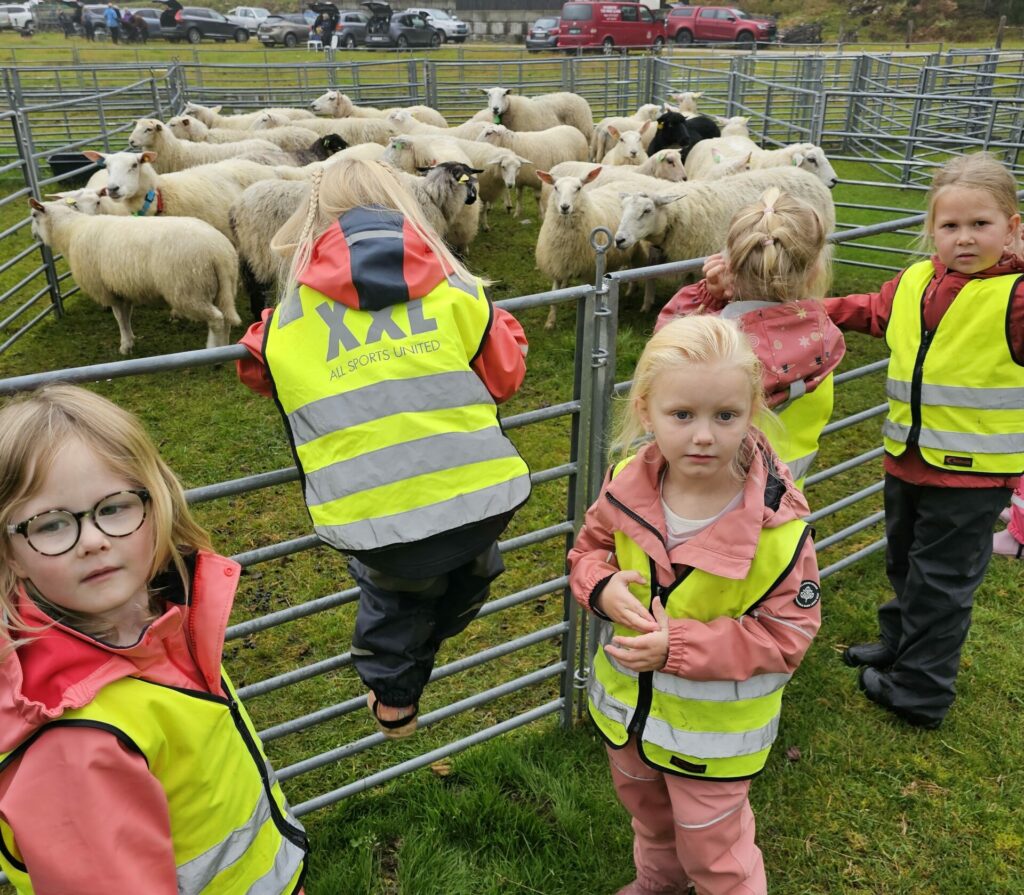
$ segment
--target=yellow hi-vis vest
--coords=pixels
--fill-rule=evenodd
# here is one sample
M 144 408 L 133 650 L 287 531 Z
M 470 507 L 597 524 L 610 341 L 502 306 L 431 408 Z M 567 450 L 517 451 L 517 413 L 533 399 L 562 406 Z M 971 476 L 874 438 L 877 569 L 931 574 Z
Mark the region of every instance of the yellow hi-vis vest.
M 299 891 L 305 870 L 306 838 L 302 825 L 293 817 L 249 718 L 222 670 L 222 683 L 227 699 L 209 693 L 162 686 L 134 678 L 124 678 L 103 687 L 89 705 L 66 712 L 10 752 L 0 755 L 0 771 L 51 726 L 86 726 L 110 731 L 123 745 L 141 755 L 166 792 L 179 895 L 290 895 Z M 20 895 L 30 895 L 34 890 L 11 828 L 0 820 L 0 864 Z
M 775 409 L 777 424 L 772 421 L 754 422 L 766 435 L 778 456 L 788 467 L 797 487 L 802 490 L 808 473 L 817 455 L 821 432 L 831 417 L 834 400 L 834 385 L 833 374 L 829 373 L 812 392 L 808 393 L 802 380 L 792 384 L 788 400 Z
M 642 757 L 653 766 L 676 775 L 717 779 L 743 779 L 761 772 L 777 733 L 783 690 L 791 675 L 784 673 L 760 674 L 745 680 L 695 681 L 659 671 L 638 673 L 620 665 L 602 649 L 615 635 L 636 636 L 637 631 L 602 620 L 589 685 L 589 711 L 602 734 L 613 747 L 622 747 L 633 734 Z M 658 587 L 655 566 L 639 545 L 622 532 L 615 531 L 615 553 L 620 570 L 637 570 L 649 580 L 649 586 L 630 585 L 631 592 L 649 608 L 655 596 L 659 596 L 669 617 L 707 622 L 719 617 L 740 618 L 763 600 L 792 568 L 811 529 L 802 520 L 794 520 L 775 528 L 763 529 L 748 577 L 738 582 L 688 567 L 670 587 Z M 632 457 L 615 466 L 614 477 Z
M 470 366 L 490 328 L 492 308 L 479 281 L 465 285 L 451 276 L 422 298 L 373 311 L 355 310 L 304 285 L 276 309 L 265 330 L 264 355 L 303 481 L 305 499 L 318 536 L 340 550 L 365 550 L 416 541 L 513 510 L 526 501 L 530 492 L 529 469 L 501 430 L 494 400 Z
M 1008 275 L 970 281 L 964 286 L 933 331 L 923 331 L 922 298 L 935 273 L 931 261 L 916 263 L 905 270 L 896 291 L 885 337 L 891 351 L 886 388 L 890 412 L 883 428 L 885 450 L 898 457 L 914 442 L 928 465 L 954 472 L 994 475 L 1018 475 L 1024 467 L 1024 367 L 1014 361 L 1006 334 L 1008 308 L 1020 275 Z

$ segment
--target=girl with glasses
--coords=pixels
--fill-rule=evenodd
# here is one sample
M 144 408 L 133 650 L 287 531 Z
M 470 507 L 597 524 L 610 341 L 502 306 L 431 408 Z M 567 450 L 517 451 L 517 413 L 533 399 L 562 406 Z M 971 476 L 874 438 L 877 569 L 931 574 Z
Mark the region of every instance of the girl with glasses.
M 173 895 L 183 892 L 295 893 L 301 890 L 307 843 L 263 757 L 259 741 L 220 664 L 226 624 L 240 572 L 239 565 L 212 552 L 206 533 L 191 519 L 181 487 L 136 418 L 89 391 L 69 386 L 53 386 L 9 402 L 0 412 L 0 866 L 20 893 L 95 895 L 117 891 Z

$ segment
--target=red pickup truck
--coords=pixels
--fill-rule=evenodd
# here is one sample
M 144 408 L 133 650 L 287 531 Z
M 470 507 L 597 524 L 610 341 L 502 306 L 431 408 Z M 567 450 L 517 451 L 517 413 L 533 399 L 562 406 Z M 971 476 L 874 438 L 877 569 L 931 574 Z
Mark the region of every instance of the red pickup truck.
M 776 33 L 776 23 L 771 17 L 754 15 L 733 7 L 683 5 L 672 8 L 666 19 L 666 35 L 668 39 L 684 45 L 696 42 L 722 41 L 749 44 L 774 40 Z

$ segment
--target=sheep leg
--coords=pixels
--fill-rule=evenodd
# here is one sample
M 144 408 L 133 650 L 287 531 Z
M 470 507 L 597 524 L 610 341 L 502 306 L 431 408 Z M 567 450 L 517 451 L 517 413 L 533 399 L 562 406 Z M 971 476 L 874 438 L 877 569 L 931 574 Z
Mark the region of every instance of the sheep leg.
M 544 326 L 545 330 L 553 330 L 556 320 L 556 305 L 552 304 L 549 308 L 549 311 Z M 559 289 L 562 281 L 555 280 L 552 284 L 552 291 Z
M 119 352 L 123 355 L 131 354 L 134 346 L 134 336 L 131 325 L 131 320 L 133 305 L 121 298 L 113 297 L 111 301 L 110 306 L 119 327 L 120 339 Z
M 486 232 L 490 230 L 488 215 L 491 203 L 487 202 L 481 202 L 480 228 Z
M 520 217 L 522 205 L 522 198 L 525 187 L 521 185 L 517 187 L 516 200 L 514 214 L 517 218 Z
M 505 193 L 505 208 L 508 213 L 513 213 L 514 205 L 512 195 L 512 187 L 506 186 Z
M 244 259 L 240 259 L 240 275 L 244 291 L 249 296 L 252 318 L 255 322 L 260 319 L 263 311 L 266 306 L 266 292 L 269 285 L 259 282 L 250 264 Z

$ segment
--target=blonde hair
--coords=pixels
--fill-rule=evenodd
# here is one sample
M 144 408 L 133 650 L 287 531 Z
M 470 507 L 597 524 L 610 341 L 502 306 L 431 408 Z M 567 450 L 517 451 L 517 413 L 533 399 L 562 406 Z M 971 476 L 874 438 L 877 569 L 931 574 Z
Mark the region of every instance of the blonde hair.
M 426 219 L 418 203 L 407 191 L 390 166 L 382 162 L 356 159 L 344 159 L 338 162 L 314 169 L 309 196 L 275 234 L 271 244 L 272 250 L 284 258 L 292 258 L 285 295 L 290 295 L 296 287 L 300 276 L 310 262 L 314 242 L 336 223 L 340 215 L 356 207 L 376 206 L 400 212 L 440 260 L 446 274 L 453 273 L 464 282 L 473 282 L 475 278 L 452 253 Z
M 639 403 L 648 399 L 656 379 L 664 371 L 701 365 L 726 364 L 742 370 L 750 386 L 751 418 L 768 414 L 762 383 L 762 366 L 745 335 L 734 321 L 711 315 L 695 315 L 676 319 L 657 331 L 646 344 L 637 363 L 628 397 L 618 423 L 611 448 L 612 454 L 621 457 L 630 453 L 635 442 L 646 431 L 639 413 Z M 750 465 L 754 440 L 747 438 L 737 457 L 735 472 L 742 479 Z
M 19 580 L 11 565 L 12 536 L 6 530 L 16 508 L 40 489 L 59 452 L 76 438 L 93 450 L 111 471 L 147 490 L 150 495 L 147 517 L 152 520 L 153 554 L 148 581 L 173 563 L 187 588 L 189 580 L 182 553 L 211 548 L 208 536 L 189 514 L 182 486 L 161 457 L 137 418 L 103 397 L 82 388 L 62 384 L 49 386 L 13 399 L 0 410 L 0 610 L 5 616 L 8 630 L 33 631 L 17 613 L 15 603 Z M 93 636 L 103 636 L 111 632 L 85 614 L 69 612 L 44 600 L 44 608 L 55 608 L 64 623 Z M 151 593 L 151 610 L 157 615 L 158 608 Z
M 992 197 L 1000 211 L 1010 218 L 1019 213 L 1019 202 L 1017 196 L 1017 185 L 1013 176 L 1001 162 L 988 152 L 978 152 L 953 158 L 935 172 L 928 194 L 927 209 L 920 246 L 927 251 L 934 247 L 933 233 L 935 204 L 944 190 L 953 187 L 985 191 Z
M 765 192 L 756 202 L 743 208 L 734 216 L 728 233 L 725 252 L 733 278 L 734 290 L 737 300 L 762 300 L 778 302 L 824 295 L 830 281 L 831 257 L 825 225 L 819 213 L 810 205 L 773 187 Z

